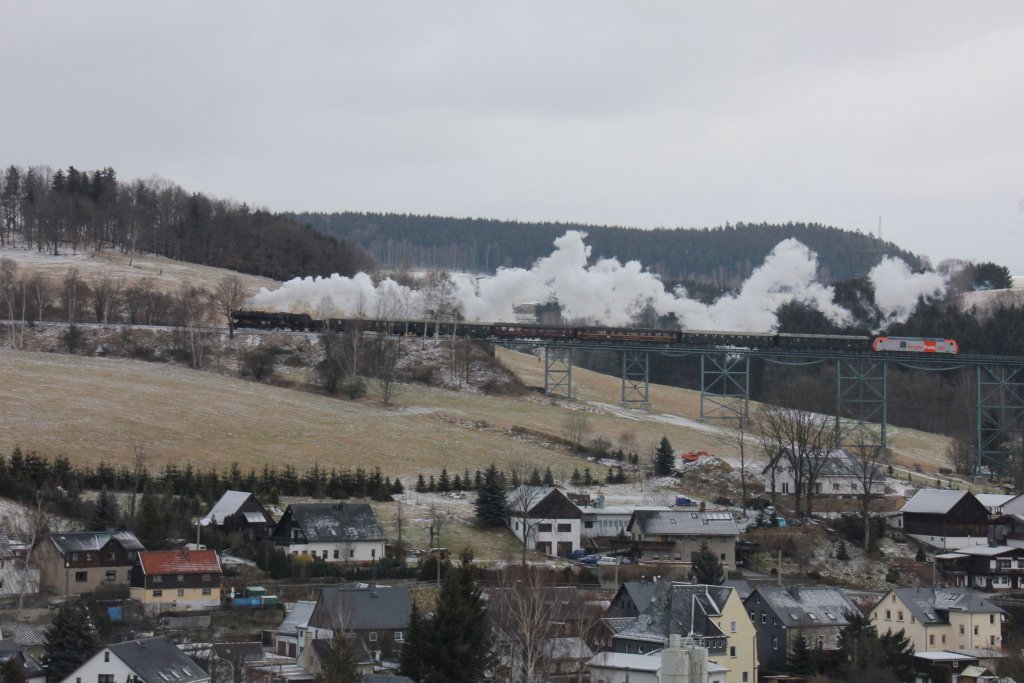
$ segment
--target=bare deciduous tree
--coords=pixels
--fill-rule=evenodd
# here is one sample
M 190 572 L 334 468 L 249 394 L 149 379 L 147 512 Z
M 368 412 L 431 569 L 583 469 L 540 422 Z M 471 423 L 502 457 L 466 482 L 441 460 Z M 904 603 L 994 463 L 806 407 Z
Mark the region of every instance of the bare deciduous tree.
M 853 444 L 847 448 L 857 464 L 857 475 L 858 499 L 862 521 L 864 528 L 863 547 L 866 552 L 870 547 L 870 515 L 872 502 L 884 491 L 885 475 L 881 467 L 889 461 L 890 455 L 888 449 L 882 446 L 866 429 L 861 428 L 854 431 L 849 437 Z
M 773 496 L 775 491 L 775 470 L 788 469 L 794 481 L 794 512 L 801 513 L 801 500 L 805 503 L 803 512 L 808 515 L 812 513 L 814 489 L 820 472 L 827 460 L 828 454 L 838 443 L 834 420 L 826 415 L 778 406 L 769 405 L 763 407 L 758 416 L 761 449 L 768 459 L 768 466 L 771 470 Z
M 177 333 L 182 347 L 188 355 L 190 365 L 194 368 L 202 368 L 205 361 L 205 356 L 208 344 L 213 335 L 213 329 L 207 324 L 210 310 L 209 299 L 205 291 L 185 284 L 179 289 L 175 298 L 175 303 L 177 322 Z
M 558 624 L 562 605 L 560 600 L 553 599 L 554 587 L 549 574 L 537 568 L 508 566 L 498 574 L 497 586 L 488 595 L 488 614 L 493 628 L 496 653 L 499 663 L 498 680 L 510 683 L 531 683 L 546 680 L 545 654 L 547 642 L 558 634 Z
M 578 453 L 590 429 L 590 421 L 588 416 L 584 413 L 580 411 L 574 411 L 564 421 L 563 426 L 566 436 L 572 447 L 574 453 Z
M 544 488 L 524 484 L 510 490 L 506 495 L 506 505 L 513 531 L 521 540 L 521 564 L 525 565 L 527 551 L 530 546 L 530 542 L 535 536 L 537 525 L 544 521 L 530 516 L 530 511 L 541 499 L 545 492 Z M 522 481 L 527 481 L 530 471 L 526 467 L 514 465 L 512 469 L 519 467 L 523 470 L 518 478 Z
M 748 515 L 747 507 L 746 457 L 746 451 L 750 437 L 750 422 L 742 415 L 738 415 L 734 418 L 731 418 L 723 429 L 717 433 L 716 438 L 722 444 L 736 449 L 740 457 L 741 503 L 744 513 L 744 517 Z
M 227 322 L 229 333 L 229 338 L 233 338 L 234 327 L 232 314 L 240 308 L 247 297 L 247 291 L 240 276 L 231 274 L 221 279 L 213 293 L 213 301 L 219 313 L 224 316 Z

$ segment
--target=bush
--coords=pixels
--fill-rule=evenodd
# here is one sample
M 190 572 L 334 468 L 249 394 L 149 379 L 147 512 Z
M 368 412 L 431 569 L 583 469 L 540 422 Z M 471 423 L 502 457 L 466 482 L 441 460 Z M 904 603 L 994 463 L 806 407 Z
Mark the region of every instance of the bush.
M 68 327 L 62 336 L 62 342 L 67 353 L 72 354 L 76 353 L 82 348 L 84 340 L 84 335 L 81 329 L 76 325 L 72 323 Z
M 919 546 L 917 552 L 915 556 L 915 560 L 919 562 L 924 562 L 927 560 L 927 556 L 925 552 L 923 547 Z
M 257 381 L 271 380 L 274 372 L 277 350 L 271 347 L 257 347 L 257 348 L 245 351 L 240 356 L 240 367 L 243 376 L 250 376 Z

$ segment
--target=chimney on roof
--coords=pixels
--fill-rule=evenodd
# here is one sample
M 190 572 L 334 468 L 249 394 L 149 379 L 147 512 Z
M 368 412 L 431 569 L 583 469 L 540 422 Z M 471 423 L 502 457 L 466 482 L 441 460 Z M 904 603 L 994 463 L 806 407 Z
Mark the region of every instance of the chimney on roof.
M 706 508 L 706 503 L 703 501 L 701 501 L 699 509 L 702 512 L 704 512 Z
M 799 601 L 800 599 L 800 586 L 796 585 L 792 585 L 787 588 L 788 593 L 796 600 Z

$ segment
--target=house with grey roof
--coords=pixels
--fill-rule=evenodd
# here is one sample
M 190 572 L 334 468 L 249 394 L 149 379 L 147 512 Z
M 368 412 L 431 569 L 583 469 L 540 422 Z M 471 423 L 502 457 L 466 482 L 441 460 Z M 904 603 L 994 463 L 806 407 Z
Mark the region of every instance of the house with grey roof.
M 632 539 L 634 556 L 640 562 L 654 562 L 690 564 L 694 555 L 705 545 L 718 556 L 724 568 L 730 570 L 736 568 L 736 542 L 740 532 L 731 512 L 702 510 L 671 509 L 667 510 L 635 510 L 627 526 L 627 532 Z
M 187 655 L 164 635 L 105 646 L 77 669 L 64 679 L 64 683 L 98 682 L 103 683 L 126 683 L 131 680 L 140 683 L 206 683 L 212 678 Z
M 323 589 L 313 609 L 306 628 L 297 628 L 300 654 L 309 641 L 332 638 L 336 632 L 352 634 L 364 642 L 368 650 L 378 658 L 393 658 L 401 650 L 409 624 L 412 606 L 412 597 L 409 587 L 370 586 L 365 588 L 329 587 Z
M 200 521 L 201 526 L 213 525 L 227 531 L 239 531 L 251 537 L 265 537 L 274 524 L 273 519 L 251 492 L 228 490 L 221 497 Z
M 693 646 L 707 649 L 710 661 L 728 669 L 724 683 L 753 683 L 757 678 L 758 667 L 756 646 L 757 634 L 736 591 L 729 587 L 660 581 L 655 594 L 641 614 L 612 636 L 613 651 L 631 654 L 648 654 L 666 647 L 673 635 L 690 639 Z
M 122 593 L 127 594 L 132 570 L 139 552 L 146 549 L 131 531 L 95 532 L 51 533 L 38 539 L 33 549 L 32 561 L 40 570 L 40 589 L 59 595 L 74 596 L 101 591 L 113 594 Z
M 640 581 L 630 581 L 622 583 L 611 601 L 606 616 L 612 618 L 636 617 L 649 605 L 657 590 L 658 582 L 651 580 L 644 580 Z
M 317 603 L 316 601 L 297 601 L 289 610 L 285 618 L 277 628 L 274 635 L 274 650 L 276 654 L 293 658 L 298 656 L 300 632 L 307 629 L 310 618 Z
M 970 491 L 938 489 L 921 489 L 900 509 L 904 534 L 913 539 L 934 549 L 951 550 L 984 542 L 988 537 L 989 511 Z
M 797 638 L 803 639 L 810 648 L 825 651 L 834 651 L 840 649 L 842 629 L 850 624 L 850 615 L 859 614 L 859 610 L 839 588 L 824 586 L 762 586 L 754 589 L 743 603 L 758 634 L 758 655 L 762 673 L 785 673 L 787 657 L 792 650 Z
M 384 556 L 386 537 L 382 527 L 370 505 L 363 503 L 338 503 L 334 504 L 290 504 L 275 527 L 272 536 L 275 543 L 294 558 L 320 559 L 326 562 L 343 563 L 373 563 Z
M 938 554 L 934 557 L 945 576 L 951 578 L 955 586 L 975 588 L 981 590 L 1006 590 L 1024 588 L 1024 547 L 1006 545 L 992 542 L 963 547 L 951 552 Z
M 319 676 L 322 672 L 322 663 L 328 659 L 334 639 L 324 639 L 311 640 L 308 645 L 304 647 L 296 661 L 304 669 L 315 676 Z M 363 639 L 353 634 L 343 634 L 352 650 L 355 661 L 357 672 L 361 674 L 373 673 L 374 668 L 374 653 L 367 649 L 367 645 Z
M 799 459 L 803 470 L 802 484 L 804 496 L 808 493 L 808 472 L 815 473 L 812 494 L 818 496 L 850 497 L 861 494 L 865 478 L 861 461 L 846 449 L 838 448 L 829 451 L 823 455 L 820 462 L 808 462 L 812 459 Z M 766 479 L 769 489 L 774 482 L 774 490 L 770 492 L 786 495 L 795 493 L 796 479 L 794 468 L 788 458 L 779 458 L 770 468 L 774 468 L 774 476 Z M 886 476 L 878 468 L 874 468 L 871 479 L 873 492 L 879 490 Z M 769 473 L 769 467 L 764 472 Z
M 879 634 L 903 630 L 914 644 L 916 652 L 986 648 L 999 648 L 1003 646 L 1002 631 L 1007 612 L 989 601 L 986 595 L 967 588 L 946 587 L 921 589 L 898 588 L 887 592 L 869 612 Z

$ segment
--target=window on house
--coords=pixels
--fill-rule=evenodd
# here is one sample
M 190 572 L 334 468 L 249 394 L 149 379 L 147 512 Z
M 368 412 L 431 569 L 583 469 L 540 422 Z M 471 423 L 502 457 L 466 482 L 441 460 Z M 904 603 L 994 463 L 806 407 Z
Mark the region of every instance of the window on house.
M 885 613 L 885 620 L 890 621 L 891 621 L 891 610 L 886 610 Z
M 592 529 L 593 527 L 593 522 L 591 521 L 588 521 L 584 522 L 584 528 L 588 529 Z
M 177 574 L 177 581 L 180 583 L 184 581 L 184 576 L 183 574 L 179 574 L 178 576 Z
M 109 582 L 116 580 L 116 570 L 107 570 L 105 573 L 105 580 Z
M 761 612 L 761 623 L 763 624 L 767 623 L 767 617 L 766 613 L 763 609 Z
M 729 651 L 730 657 L 734 658 L 737 656 L 736 653 L 736 647 L 734 646 L 730 646 Z
M 160 589 L 155 589 L 152 591 L 152 595 L 155 599 L 156 598 L 162 597 L 162 590 Z
M 973 635 L 975 636 L 979 635 L 979 627 L 978 625 L 974 625 L 973 628 Z
M 990 635 L 990 644 L 991 646 L 995 646 L 996 642 L 996 636 L 994 635 Z
M 823 635 L 819 635 L 817 639 L 817 649 L 822 650 L 824 649 L 825 639 Z
M 368 635 L 368 640 L 371 642 L 376 642 L 377 640 L 377 632 L 369 632 Z
M 205 582 L 209 582 L 213 579 L 211 574 L 203 574 L 202 577 L 202 581 Z
M 782 485 L 782 493 L 784 494 L 788 494 L 789 492 L 789 483 L 787 482 L 783 482 Z
M 929 645 L 934 647 L 935 643 L 935 635 L 930 633 L 929 638 Z
M 71 556 L 72 561 L 78 561 L 79 559 L 79 553 L 75 552 L 76 553 L 72 553 Z
M 742 671 L 742 683 L 749 683 L 749 676 L 748 672 L 744 671 L 743 673 Z
M 772 649 L 774 650 L 778 650 L 778 638 L 777 636 L 773 636 L 772 641 Z
M 110 653 L 109 651 L 105 651 L 104 654 L 104 662 L 109 662 L 110 660 Z
M 571 524 L 566 524 L 560 523 L 556 526 L 559 533 L 570 533 L 572 530 Z
M 772 619 L 772 625 L 777 625 L 777 617 L 773 616 Z
M 735 621 L 730 621 L 730 632 L 735 633 L 736 633 L 737 629 L 737 622 Z
M 177 589 L 177 597 L 184 597 L 184 589 Z
M 897 611 L 897 621 L 903 622 L 904 618 L 902 610 L 898 610 L 900 611 Z
M 212 594 L 212 588 L 206 587 L 205 586 L 202 590 L 202 595 L 207 596 L 213 595 Z
M 85 571 L 80 571 L 75 573 L 75 582 L 86 582 L 88 579 L 88 573 Z
M 89 553 L 86 553 L 85 558 L 86 561 L 92 561 L 93 559 L 93 555 L 90 551 Z
M 995 618 L 994 614 L 990 614 L 989 618 L 990 622 L 990 624 L 994 624 L 995 622 Z
M 322 559 L 326 560 L 328 557 L 328 552 L 325 548 L 322 552 Z
M 832 485 L 833 487 L 833 491 L 836 492 L 840 491 L 840 484 L 836 482 L 835 481 Z
M 756 614 L 754 610 L 750 610 L 750 617 L 751 621 L 755 621 L 756 619 Z
M 152 578 L 152 583 L 162 583 L 163 576 L 159 575 L 154 575 Z
M 552 532 L 552 524 L 548 523 L 542 523 L 538 525 L 538 532 Z
M 371 558 L 375 558 L 376 554 L 376 549 L 371 549 Z
M 97 683 L 114 683 L 114 674 L 98 674 Z
M 394 637 L 395 642 L 404 642 L 404 633 L 401 631 L 396 631 Z
M 941 637 L 941 642 L 943 645 L 946 644 L 947 638 L 946 634 L 942 634 Z
M 835 636 L 835 646 L 836 650 L 841 648 L 842 637 L 841 633 L 837 633 Z
M 340 550 L 336 548 L 333 552 L 333 559 L 340 559 Z
M 106 553 L 106 558 L 109 562 L 116 559 L 116 552 L 112 551 Z

